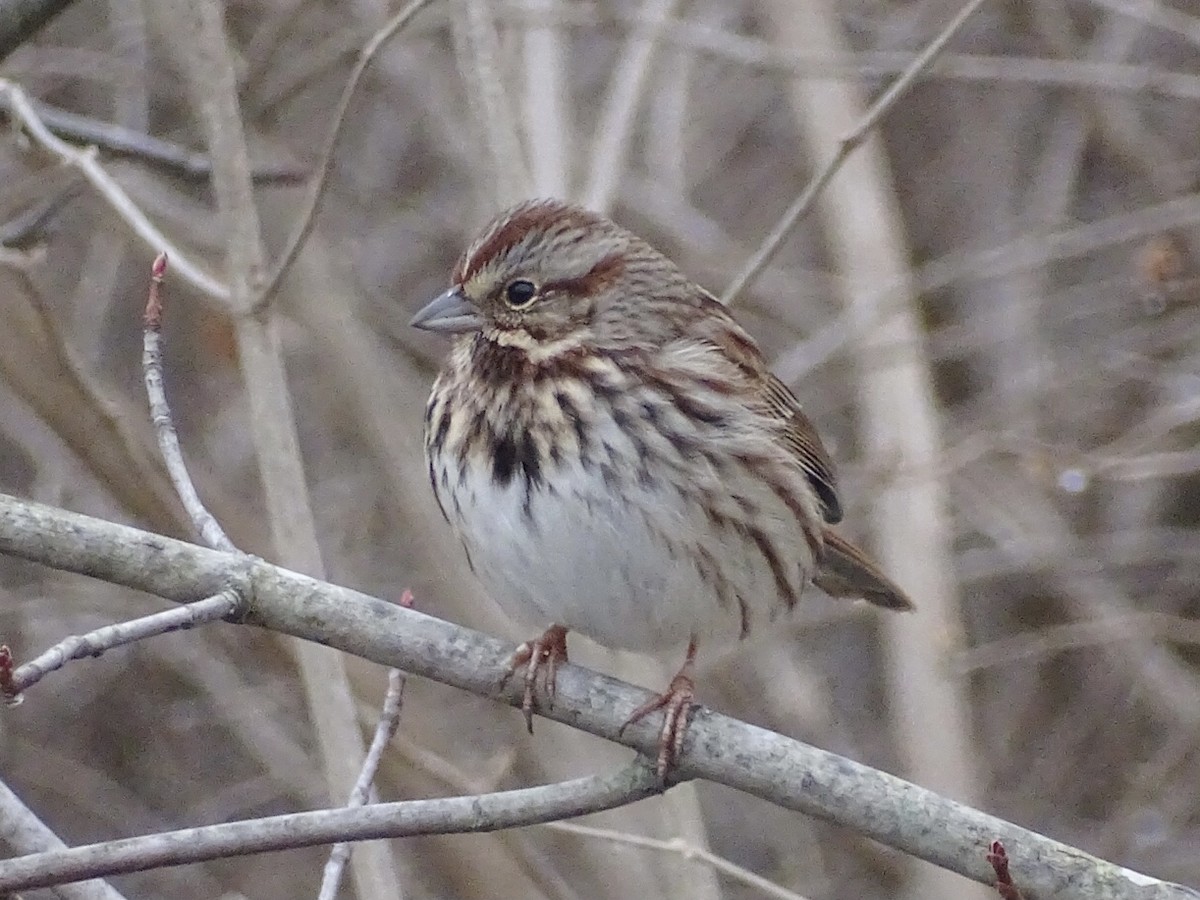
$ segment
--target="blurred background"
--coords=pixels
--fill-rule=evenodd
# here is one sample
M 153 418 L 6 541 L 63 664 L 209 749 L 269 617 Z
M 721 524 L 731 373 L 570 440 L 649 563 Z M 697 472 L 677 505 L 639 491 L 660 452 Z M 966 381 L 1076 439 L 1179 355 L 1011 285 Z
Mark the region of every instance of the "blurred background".
M 709 706 L 909 778 L 1123 865 L 1174 881 L 1200 885 L 1200 272 L 1199 268 L 1200 4 L 1101 0 L 994 0 L 975 14 L 734 305 L 824 434 L 841 471 L 847 533 L 873 547 L 920 607 L 901 623 L 813 594 L 792 619 L 701 661 L 698 698 Z M 314 231 L 275 300 L 322 556 L 330 579 L 386 598 L 411 588 L 419 610 L 521 640 L 473 580 L 428 491 L 421 454 L 421 409 L 447 343 L 405 326 L 417 306 L 445 287 L 456 254 L 500 205 L 528 194 L 561 194 L 591 204 L 652 241 L 716 294 L 729 284 L 852 122 L 959 10 L 958 0 L 679 0 L 446 2 L 427 7 L 373 63 L 349 108 Z M 251 629 L 219 625 L 159 638 L 66 667 L 0 716 L 0 776 L 69 844 L 329 805 L 311 718 L 287 643 Z M 141 314 L 152 252 L 76 174 L 14 128 L 0 137 L 0 491 L 190 538 L 155 452 L 140 379 Z M 226 8 L 265 241 L 272 255 L 285 244 L 356 54 L 391 11 L 377 1 L 248 0 Z M 79 0 L 3 61 L 2 75 L 52 107 L 205 154 L 205 136 L 182 61 L 189 36 L 169 6 L 138 0 Z M 666 851 L 543 827 L 493 835 L 412 839 L 387 845 L 406 897 L 764 897 L 765 892 Z M 619 835 L 685 838 L 803 898 L 967 896 L 966 881 L 939 882 L 899 854 L 847 832 L 711 784 L 586 820 Z M 377 789 L 389 801 L 522 786 L 616 767 L 629 752 L 543 720 L 530 738 L 517 711 L 415 678 Z M 239 547 L 273 559 L 230 308 L 175 277 L 167 279 L 166 374 L 177 426 L 201 493 Z M 164 607 L 158 599 L 0 558 L 0 637 L 23 660 L 63 637 Z M 206 176 L 165 164 L 141 144 L 121 152 L 107 143 L 98 158 L 178 248 L 222 278 L 225 239 Z M 317 849 L 143 873 L 113 881 L 128 897 L 314 897 L 326 851 Z M 572 659 L 656 688 L 680 661 L 621 658 L 573 637 Z M 386 682 L 381 668 L 347 661 L 368 735 Z

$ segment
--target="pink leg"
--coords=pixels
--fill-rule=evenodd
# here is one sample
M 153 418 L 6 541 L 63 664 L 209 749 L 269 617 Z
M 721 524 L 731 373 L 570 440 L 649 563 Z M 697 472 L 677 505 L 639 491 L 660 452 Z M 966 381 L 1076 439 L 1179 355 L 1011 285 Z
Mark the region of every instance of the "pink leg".
M 659 740 L 659 749 L 657 761 L 657 774 L 664 780 L 679 759 L 688 725 L 688 719 L 694 700 L 695 683 L 693 678 L 694 662 L 697 650 L 695 638 L 689 643 L 684 664 L 671 681 L 666 691 L 635 709 L 619 730 L 619 735 L 630 725 L 659 709 L 664 710 L 664 718 Z
M 533 732 L 532 719 L 535 706 L 535 695 L 537 682 L 540 675 L 544 683 L 548 702 L 552 707 L 556 691 L 556 678 L 558 665 L 568 661 L 566 638 L 567 631 L 565 627 L 555 624 L 550 627 L 538 638 L 520 645 L 512 660 L 509 671 L 502 681 L 502 685 L 520 669 L 524 667 L 524 689 L 522 709 L 529 733 Z

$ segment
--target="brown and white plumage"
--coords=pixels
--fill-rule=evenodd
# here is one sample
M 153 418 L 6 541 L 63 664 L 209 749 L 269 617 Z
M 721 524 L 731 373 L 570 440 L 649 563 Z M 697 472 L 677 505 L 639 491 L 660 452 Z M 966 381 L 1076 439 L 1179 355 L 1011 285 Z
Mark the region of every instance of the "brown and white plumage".
M 439 503 L 486 587 L 511 616 L 580 631 L 607 646 L 646 650 L 743 637 L 796 604 L 811 580 L 837 596 L 856 596 L 899 610 L 911 603 L 862 553 L 826 527 L 842 518 L 834 467 L 811 422 L 787 387 L 767 371 L 761 351 L 725 308 L 646 242 L 601 216 L 555 201 L 532 201 L 500 215 L 468 248 L 453 271 L 453 288 L 417 315 L 414 325 L 460 334 L 429 399 L 426 427 L 429 474 Z

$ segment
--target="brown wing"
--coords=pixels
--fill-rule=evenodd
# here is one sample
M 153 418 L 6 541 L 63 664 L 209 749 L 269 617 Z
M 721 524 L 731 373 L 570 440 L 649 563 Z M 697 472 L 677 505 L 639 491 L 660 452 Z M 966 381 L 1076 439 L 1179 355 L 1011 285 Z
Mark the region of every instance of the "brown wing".
M 766 363 L 756 343 L 737 323 L 719 301 L 706 294 L 701 306 L 707 314 L 692 332 L 712 343 L 758 384 L 761 396 L 770 414 L 785 423 L 783 438 L 786 447 L 796 457 L 820 500 L 825 521 L 831 525 L 841 521 L 843 513 L 837 493 L 837 481 L 835 467 L 812 422 L 803 411 L 798 401 L 785 384 L 767 370 Z
M 837 480 L 834 465 L 819 436 L 813 423 L 803 411 L 798 401 L 787 387 L 774 375 L 767 373 L 763 377 L 763 395 L 771 413 L 787 423 L 783 437 L 786 446 L 800 462 L 810 482 L 822 502 L 823 514 L 827 523 L 834 524 L 842 520 L 843 512 L 837 493 Z

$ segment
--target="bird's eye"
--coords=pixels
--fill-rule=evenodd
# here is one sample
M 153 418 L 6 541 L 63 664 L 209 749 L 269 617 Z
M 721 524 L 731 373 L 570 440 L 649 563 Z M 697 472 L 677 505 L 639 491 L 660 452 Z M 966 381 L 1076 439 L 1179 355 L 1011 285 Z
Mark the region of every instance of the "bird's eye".
M 519 309 L 527 306 L 533 301 L 537 294 L 537 288 L 535 284 L 527 280 L 516 280 L 506 285 L 505 294 L 507 305 L 514 309 Z

